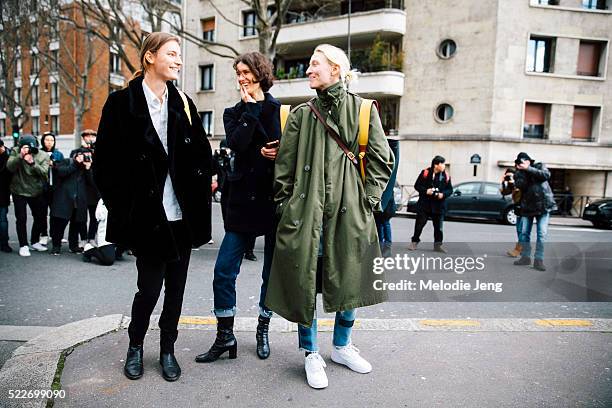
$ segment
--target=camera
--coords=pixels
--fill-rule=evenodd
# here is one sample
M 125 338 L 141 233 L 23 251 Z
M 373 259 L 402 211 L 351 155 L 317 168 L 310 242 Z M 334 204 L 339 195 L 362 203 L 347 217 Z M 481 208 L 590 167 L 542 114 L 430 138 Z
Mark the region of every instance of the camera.
M 92 160 L 91 156 L 92 155 L 86 154 L 84 155 L 83 156 L 83 162 L 91 162 Z
M 504 181 L 511 182 L 509 181 L 513 181 L 513 177 L 512 173 L 510 173 L 504 176 Z

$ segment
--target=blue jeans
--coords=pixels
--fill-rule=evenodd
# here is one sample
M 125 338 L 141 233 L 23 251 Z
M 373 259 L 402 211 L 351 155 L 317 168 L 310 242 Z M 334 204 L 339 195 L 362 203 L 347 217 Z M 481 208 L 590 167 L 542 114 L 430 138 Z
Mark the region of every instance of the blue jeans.
M 8 241 L 9 237 L 8 232 L 8 220 L 7 216 L 8 212 L 8 207 L 0 207 L 0 245 L 8 245 Z
M 336 313 L 333 337 L 333 345 L 339 347 L 347 346 L 351 341 L 351 333 L 355 318 L 355 309 L 350 309 Z M 316 310 L 315 313 L 315 317 L 310 328 L 298 324 L 298 337 L 300 349 L 311 352 L 317 352 L 319 351 L 317 339 L 317 327 Z
M 517 234 L 517 239 L 520 243 L 522 230 L 523 221 L 523 217 L 519 216 L 517 216 L 516 228 Z
M 232 232 L 228 231 L 225 234 L 219 251 L 214 270 L 213 288 L 214 296 L 214 312 L 217 317 L 229 317 L 236 315 L 236 279 L 239 273 L 245 251 L 251 248 L 252 241 L 256 236 L 252 234 Z M 260 315 L 264 317 L 272 317 L 272 312 L 264 304 L 268 284 L 275 242 L 275 237 L 273 232 L 265 235 L 264 258 L 262 273 L 262 281 L 259 304 L 260 310 Z
M 546 241 L 547 235 L 548 224 L 550 216 L 550 212 L 545 212 L 544 214 L 533 217 L 521 217 L 521 234 L 519 240 L 522 246 L 521 257 L 531 257 L 531 248 L 530 239 L 534 218 L 536 219 L 537 231 L 537 237 L 536 248 L 534 258 L 537 260 L 544 260 L 544 245 Z
M 376 223 L 377 224 L 379 240 L 382 243 L 392 243 L 392 232 L 391 228 L 390 219 L 386 219 Z

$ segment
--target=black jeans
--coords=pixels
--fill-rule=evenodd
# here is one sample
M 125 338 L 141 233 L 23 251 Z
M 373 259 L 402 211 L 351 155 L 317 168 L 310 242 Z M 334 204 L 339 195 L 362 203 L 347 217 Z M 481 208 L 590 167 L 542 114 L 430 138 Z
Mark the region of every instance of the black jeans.
M 74 249 L 77 248 L 79 243 L 78 238 L 78 231 L 84 223 L 76 221 L 76 208 L 72 213 L 70 221 L 65 219 L 51 216 L 50 221 L 50 233 L 53 247 L 61 247 L 61 241 L 64 235 L 66 226 L 70 223 L 68 240 L 70 249 Z
M 42 196 L 33 197 L 29 197 L 13 194 L 13 201 L 16 220 L 16 228 L 20 248 L 28 245 L 27 232 L 27 206 L 29 206 L 33 217 L 33 222 L 30 239 L 32 244 L 38 243 L 45 223 L 46 214 L 45 201 Z
M 444 214 L 439 214 L 429 213 L 419 209 L 417 212 L 416 216 L 414 234 L 412 238 L 412 242 L 420 243 L 420 237 L 421 233 L 427 222 L 428 218 L 431 218 L 432 220 L 434 231 L 434 244 L 441 244 L 443 240 L 443 226 Z
M 188 238 L 188 232 L 183 221 L 170 222 L 179 252 L 179 261 L 164 262 L 153 256 L 147 255 L 137 255 L 136 265 L 138 272 L 138 278 L 137 282 L 138 290 L 134 297 L 131 314 L 131 320 L 128 330 L 131 346 L 143 344 L 145 335 L 149 325 L 151 315 L 160 295 L 162 284 L 165 285 L 163 308 L 159 321 L 160 332 L 160 351 L 166 353 L 174 353 L 174 344 L 178 336 L 177 327 L 181 312 L 184 291 L 191 252 L 191 243 Z

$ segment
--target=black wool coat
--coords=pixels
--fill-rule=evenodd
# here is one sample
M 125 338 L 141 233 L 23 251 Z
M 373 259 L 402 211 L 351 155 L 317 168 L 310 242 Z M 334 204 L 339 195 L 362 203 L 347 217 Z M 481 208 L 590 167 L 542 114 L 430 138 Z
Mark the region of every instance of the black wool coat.
M 212 157 L 211 150 L 195 105 L 188 97 L 191 125 L 184 109 L 183 101 L 174 85 L 168 81 L 168 155 L 165 151 L 152 123 L 142 85 L 143 77 L 130 81 L 128 87 L 110 94 L 105 104 L 99 126 L 93 162 L 94 180 L 109 212 L 107 223 L 106 240 L 132 249 L 137 256 L 143 255 L 165 261 L 178 260 L 177 242 L 188 240 L 197 248 L 211 239 L 211 181 Z M 171 178 L 173 186 L 189 236 L 176 239 L 173 234 L 163 206 L 163 194 L 165 179 L 168 174 Z
M 223 187 L 222 200 L 225 230 L 229 231 L 262 235 L 273 231 L 274 225 L 275 204 L 273 199 L 274 161 L 264 158 L 259 150 L 267 143 L 281 138 L 280 119 L 280 102 L 273 97 L 269 93 L 265 93 L 265 100 L 257 103 L 245 103 L 241 101 L 233 107 L 226 108 L 223 116 L 227 142 L 228 147 L 235 153 L 234 158 L 231 164 Z
M 87 170 L 76 163 L 72 157 L 55 163 L 53 170 L 55 179 L 55 184 L 50 214 L 51 216 L 66 220 L 70 220 L 74 209 L 76 212 L 75 217 L 77 222 L 87 222 L 87 188 L 93 185 L 93 178 L 91 170 Z
M 557 209 L 553 193 L 549 184 L 550 172 L 543 163 L 537 163 L 529 166 L 526 170 L 517 170 L 515 174 L 515 185 L 521 192 L 521 196 L 520 205 L 521 211 L 520 215 L 528 217 L 538 216 Z

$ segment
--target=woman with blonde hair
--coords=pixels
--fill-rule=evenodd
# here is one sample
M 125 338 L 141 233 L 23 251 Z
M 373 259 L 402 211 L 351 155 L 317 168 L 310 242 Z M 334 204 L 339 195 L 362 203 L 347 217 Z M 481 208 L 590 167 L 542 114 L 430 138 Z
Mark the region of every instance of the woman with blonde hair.
M 359 373 L 369 373 L 372 368 L 350 341 L 356 308 L 376 304 L 385 300 L 385 293 L 373 290 L 373 281 L 380 278 L 372 273 L 373 259 L 381 256 L 373 211 L 381 211 L 380 200 L 391 173 L 394 160 L 383 131 L 376 107 L 372 106 L 369 118 L 369 137 L 366 153 L 365 182 L 361 177 L 356 157 L 359 153 L 358 132 L 362 98 L 345 90 L 354 77 L 348 58 L 340 48 L 325 44 L 317 46 L 311 57 L 308 70 L 309 86 L 317 91 L 317 98 L 298 106 L 290 113 L 275 164 L 275 200 L 280 218 L 266 300 L 267 307 L 289 320 L 298 323 L 299 345 L 305 352 L 305 369 L 308 384 L 314 388 L 326 388 L 328 381 L 324 369 L 326 364 L 318 352 L 317 338 L 316 295 L 321 292 L 325 312 L 336 312 L 331 360 Z
M 208 242 L 211 237 L 211 150 L 194 103 L 172 84 L 178 78 L 182 63 L 179 38 L 169 33 L 155 32 L 146 37 L 140 51 L 141 70 L 136 73 L 126 88 L 110 94 L 104 106 L 99 126 L 93 165 L 95 182 L 108 209 L 106 241 L 131 249 L 136 257 L 138 291 L 134 297 L 129 328 L 129 344 L 124 372 L 129 379 L 139 379 L 143 374 L 143 343 L 151 315 L 159 297 L 162 285 L 165 285 L 163 308 L 159 321 L 160 333 L 160 361 L 163 379 L 174 381 L 180 377 L 181 370 L 174 354 L 174 344 L 178 335 L 177 328 L 181 310 L 191 250 Z

